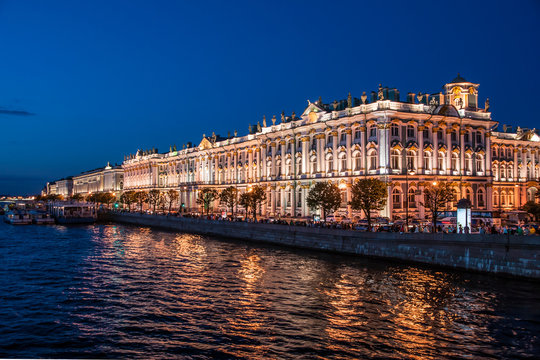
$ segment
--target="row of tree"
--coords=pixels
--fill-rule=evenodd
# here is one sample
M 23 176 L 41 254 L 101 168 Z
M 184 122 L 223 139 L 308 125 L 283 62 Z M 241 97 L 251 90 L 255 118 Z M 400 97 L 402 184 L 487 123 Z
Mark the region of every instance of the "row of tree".
M 266 193 L 263 187 L 258 186 L 249 187 L 246 192 L 240 194 L 237 188 L 233 186 L 228 187 L 220 192 L 214 189 L 208 188 L 201 189 L 196 201 L 208 215 L 214 201 L 219 200 L 230 210 L 233 216 L 237 205 L 241 206 L 256 219 L 257 213 L 266 199 Z M 378 179 L 367 178 L 357 180 L 351 187 L 351 200 L 349 204 L 353 210 L 363 211 L 368 223 L 371 228 L 373 212 L 382 210 L 385 206 L 387 201 L 387 183 Z M 165 209 L 170 213 L 179 198 L 179 192 L 173 189 L 166 191 L 153 190 L 147 191 L 124 191 L 119 200 L 129 208 L 130 212 L 133 204 L 138 204 L 141 210 L 144 204 L 149 204 L 155 213 L 156 208 Z M 309 191 L 306 200 L 308 207 L 312 210 L 320 210 L 323 220 L 326 220 L 326 215 L 336 211 L 342 204 L 341 191 L 337 185 L 331 182 L 317 182 Z M 450 183 L 441 181 L 426 184 L 424 188 L 422 205 L 431 213 L 432 225 L 436 226 L 437 221 L 448 202 L 455 201 L 454 194 Z M 75 194 L 71 198 L 78 201 L 83 200 L 91 202 L 109 205 L 117 199 L 113 193 L 93 193 L 85 197 L 81 194 Z M 524 205 L 524 210 L 532 214 L 537 220 L 540 216 L 540 204 L 529 202 Z M 47 195 L 38 200 L 61 200 L 61 195 Z
M 387 199 L 387 184 L 379 179 L 369 178 L 357 180 L 351 187 L 351 200 L 349 204 L 353 210 L 363 211 L 370 229 L 372 222 L 372 212 L 381 210 L 385 207 Z M 326 221 L 326 214 L 330 212 L 334 212 L 341 206 L 342 202 L 341 192 L 339 188 L 336 184 L 329 182 L 317 182 L 310 190 L 306 199 L 308 207 L 313 210 L 321 210 L 322 219 Z M 446 182 L 438 182 L 431 184 L 427 184 L 424 189 L 424 200 L 421 204 L 431 212 L 432 223 L 434 228 L 440 215 L 448 202 L 454 201 L 454 194 L 450 184 Z
M 130 212 L 132 204 L 138 204 L 141 210 L 146 202 L 152 207 L 154 212 L 158 208 L 163 210 L 168 209 L 169 214 L 170 213 L 175 202 L 177 202 L 179 195 L 178 191 L 171 189 L 164 192 L 157 190 L 150 190 L 149 192 L 141 191 L 124 191 L 120 197 L 120 201 L 127 206 Z

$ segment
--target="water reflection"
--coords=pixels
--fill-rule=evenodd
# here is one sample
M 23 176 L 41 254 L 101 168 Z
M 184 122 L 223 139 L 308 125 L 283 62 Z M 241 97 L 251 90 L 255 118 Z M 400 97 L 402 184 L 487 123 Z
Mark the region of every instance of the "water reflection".
M 0 253 L 7 260 L 1 268 L 10 273 L 0 277 L 0 355 L 8 357 L 111 357 L 168 358 L 182 356 L 200 358 L 391 358 L 434 359 L 453 357 L 485 358 L 533 355 L 539 351 L 540 316 L 538 312 L 539 290 L 526 282 L 503 280 L 486 276 L 461 274 L 403 265 L 387 265 L 383 262 L 290 250 L 120 225 L 99 225 L 91 227 L 62 227 L 36 228 L 39 234 L 22 238 L 11 226 L 0 232 Z M 45 324 L 61 324 L 61 329 L 53 331 Z

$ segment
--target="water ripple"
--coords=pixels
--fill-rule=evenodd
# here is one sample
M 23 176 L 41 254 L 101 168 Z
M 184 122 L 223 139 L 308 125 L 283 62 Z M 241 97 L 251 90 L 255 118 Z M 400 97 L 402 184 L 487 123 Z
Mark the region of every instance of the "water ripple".
M 15 227 L 1 224 L 0 232 L 0 357 L 99 358 L 153 358 L 326 359 L 370 358 L 375 359 L 456 359 L 533 358 L 540 353 L 540 292 L 538 284 L 526 281 L 400 265 L 379 261 L 277 248 L 269 246 L 126 226 L 108 225 L 73 227 Z

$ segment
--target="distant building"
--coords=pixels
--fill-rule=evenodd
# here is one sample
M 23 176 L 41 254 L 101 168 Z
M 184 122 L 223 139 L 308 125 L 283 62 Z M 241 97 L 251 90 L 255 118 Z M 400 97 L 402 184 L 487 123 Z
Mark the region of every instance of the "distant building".
M 123 187 L 123 170 L 121 166 L 112 166 L 108 163 L 104 168 L 100 168 L 82 173 L 73 177 L 73 194 L 86 194 L 100 192 L 120 192 Z
M 57 187 L 56 182 L 48 182 L 42 192 L 42 195 L 56 195 L 57 193 Z
M 73 181 L 72 177 L 69 177 L 64 179 L 58 180 L 56 182 L 56 194 L 61 195 L 65 198 L 67 198 L 73 195 Z

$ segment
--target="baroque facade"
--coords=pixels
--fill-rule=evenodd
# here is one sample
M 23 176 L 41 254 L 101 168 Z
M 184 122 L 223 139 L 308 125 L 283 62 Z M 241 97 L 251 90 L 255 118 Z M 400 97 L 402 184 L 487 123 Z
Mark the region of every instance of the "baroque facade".
M 349 95 L 346 100 L 325 104 L 321 100 L 310 102 L 300 117 L 282 115 L 279 122 L 274 116 L 269 124 L 263 119 L 262 124 L 250 125 L 248 134 L 243 136 L 204 136 L 198 147 L 187 146 L 180 150 L 173 147 L 167 153 L 159 153 L 154 149 L 127 156 L 123 162 L 125 190 L 175 189 L 180 192 L 180 200 L 188 209 L 195 210 L 198 191 L 207 186 L 220 190 L 232 185 L 243 192 L 253 185 L 263 185 L 267 193 L 267 200 L 262 209 L 262 214 L 268 216 L 313 216 L 305 201 L 309 189 L 316 181 L 333 181 L 342 191 L 343 204 L 338 214 L 351 218 L 362 216 L 346 205 L 351 198 L 351 186 L 355 179 L 367 177 L 379 178 L 388 184 L 387 206 L 379 215 L 393 219 L 404 219 L 406 212 L 413 218 L 424 219 L 426 213 L 421 203 L 426 182 L 447 181 L 453 184 L 457 199 L 466 198 L 472 202 L 473 210 L 489 217 L 491 212 L 517 209 L 536 194 L 539 177 L 540 138 L 534 130 L 523 129 L 496 131 L 498 123 L 492 119 L 487 99 L 484 108 L 479 107 L 478 84 L 469 82 L 458 75 L 457 79 L 443 86 L 444 91 L 436 94 L 408 93 L 405 101 L 400 101 L 399 90 L 379 87 L 378 91 L 356 98 Z M 456 202 L 447 204 L 447 211 L 455 210 Z M 225 208 L 217 203 L 216 210 Z

